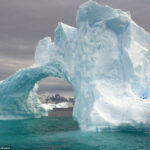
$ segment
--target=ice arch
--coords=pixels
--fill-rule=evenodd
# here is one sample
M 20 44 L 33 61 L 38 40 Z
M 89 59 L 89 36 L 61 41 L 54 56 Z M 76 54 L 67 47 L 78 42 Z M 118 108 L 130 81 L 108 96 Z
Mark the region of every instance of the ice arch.
M 47 111 L 39 101 L 36 94 L 36 82 L 46 77 L 51 76 L 62 78 L 73 86 L 74 90 L 74 95 L 76 100 L 73 115 L 78 120 L 81 130 L 94 130 L 97 128 L 114 128 L 123 125 L 129 125 L 138 128 L 142 126 L 144 128 L 148 128 L 150 124 L 150 41 L 150 35 L 140 27 L 131 19 L 130 14 L 120 10 L 100 5 L 92 1 L 90 1 L 80 6 L 77 15 L 77 28 L 71 27 L 62 23 L 59 23 L 56 29 L 54 43 L 49 36 L 40 41 L 35 54 L 35 64 L 32 66 L 19 71 L 0 84 L 0 119 L 27 117 L 37 117 L 47 115 Z

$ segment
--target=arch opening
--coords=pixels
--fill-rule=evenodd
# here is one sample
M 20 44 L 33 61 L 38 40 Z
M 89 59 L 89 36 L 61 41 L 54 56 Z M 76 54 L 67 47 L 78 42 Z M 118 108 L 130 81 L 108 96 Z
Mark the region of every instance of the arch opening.
M 48 116 L 61 117 L 72 117 L 73 109 L 75 100 L 74 102 L 74 100 L 73 89 L 71 85 L 65 81 L 61 79 L 54 77 L 47 77 L 37 82 L 37 83 L 39 87 L 37 91 L 38 97 L 40 101 L 42 104 L 46 104 L 52 107 L 53 109 L 48 112 Z

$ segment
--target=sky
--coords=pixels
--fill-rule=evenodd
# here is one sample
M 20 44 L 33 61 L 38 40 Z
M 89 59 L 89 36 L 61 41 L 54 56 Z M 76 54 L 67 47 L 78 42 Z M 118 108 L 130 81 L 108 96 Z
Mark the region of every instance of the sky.
M 13 74 L 19 69 L 30 66 L 34 63 L 34 54 L 39 40 L 47 36 L 51 36 L 53 40 L 56 26 L 57 26 L 58 22 L 62 22 L 69 25 L 74 26 L 76 25 L 75 20 L 76 16 L 76 12 L 79 6 L 88 0 L 0 0 L 0 80 L 3 80 Z M 126 11 L 130 11 L 133 19 L 138 24 L 144 28 L 150 33 L 150 0 L 94 0 L 103 5 L 105 4 L 110 6 L 114 8 L 118 8 Z M 67 83 L 62 80 L 55 78 L 50 77 L 39 82 L 39 93 L 47 92 L 54 93 L 59 93 L 63 95 L 73 96 L 73 90 L 71 86 Z

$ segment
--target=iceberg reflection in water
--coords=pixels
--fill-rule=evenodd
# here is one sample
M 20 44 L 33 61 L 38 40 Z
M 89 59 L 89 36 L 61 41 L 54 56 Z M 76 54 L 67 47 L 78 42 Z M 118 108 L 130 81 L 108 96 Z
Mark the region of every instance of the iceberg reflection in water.
M 149 150 L 150 144 L 149 140 L 150 138 L 150 133 L 136 132 L 109 132 L 105 131 L 100 133 L 92 132 L 84 132 L 80 131 L 76 122 L 70 117 L 44 117 L 42 118 L 36 119 L 14 120 L 4 121 L 0 121 L 0 146 L 11 146 L 13 150 L 40 150 L 52 149 L 57 150 L 80 150 L 84 149 L 95 150 L 129 150 L 133 149 L 140 150 Z

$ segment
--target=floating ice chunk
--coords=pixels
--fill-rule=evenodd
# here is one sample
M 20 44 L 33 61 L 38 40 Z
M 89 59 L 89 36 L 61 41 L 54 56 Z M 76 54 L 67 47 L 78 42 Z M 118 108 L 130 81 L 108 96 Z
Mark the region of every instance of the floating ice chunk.
M 35 55 L 35 64 L 27 68 L 21 70 L 4 81 L 0 83 L 0 119 L 5 119 L 34 117 L 38 117 L 46 115 L 50 107 L 41 104 L 36 93 L 37 88 L 35 85 L 38 81 L 49 76 L 58 77 L 63 79 L 72 85 L 74 90 L 75 104 L 73 112 L 73 116 L 78 122 L 81 129 L 84 130 L 100 131 L 104 129 L 113 129 L 122 126 L 131 126 L 137 129 L 145 128 L 149 128 L 150 124 L 150 34 L 136 24 L 131 18 L 130 14 L 121 10 L 112 8 L 108 6 L 104 6 L 92 1 L 90 1 L 81 5 L 77 13 L 76 23 L 77 27 L 71 27 L 60 22 L 56 28 L 54 42 L 52 42 L 50 37 L 47 37 L 40 41 L 37 47 Z

